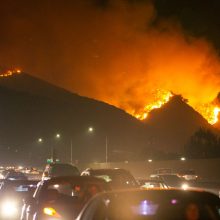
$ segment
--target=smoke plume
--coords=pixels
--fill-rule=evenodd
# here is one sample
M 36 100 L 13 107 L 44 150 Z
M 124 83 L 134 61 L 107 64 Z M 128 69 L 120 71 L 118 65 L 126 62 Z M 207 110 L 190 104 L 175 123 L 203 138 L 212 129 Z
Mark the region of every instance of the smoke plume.
M 158 89 L 170 91 L 174 93 L 183 95 L 193 107 L 212 102 L 218 94 L 220 86 L 220 62 L 219 57 L 212 45 L 203 38 L 195 38 L 187 34 L 176 20 L 160 20 L 152 2 L 146 1 L 113 0 L 99 1 L 86 0 L 66 1 L 51 0 L 33 1 L 21 0 L 19 1 L 8 1 L 2 4 L 2 12 L 0 22 L 1 28 L 0 55 L 1 65 L 19 67 L 30 73 L 81 95 L 90 97 L 110 103 L 131 113 L 139 112 L 154 99 L 153 93 Z

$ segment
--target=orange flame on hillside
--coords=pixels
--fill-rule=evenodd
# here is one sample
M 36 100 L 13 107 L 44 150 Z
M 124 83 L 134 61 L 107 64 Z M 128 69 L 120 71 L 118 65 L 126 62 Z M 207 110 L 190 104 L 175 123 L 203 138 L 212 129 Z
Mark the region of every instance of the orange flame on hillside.
M 168 102 L 173 95 L 170 91 L 157 89 L 157 90 L 153 92 L 152 96 L 154 97 L 152 102 L 149 103 L 145 105 L 145 107 L 137 112 L 127 111 L 131 114 L 140 120 L 145 120 L 150 112 L 155 109 L 161 108 L 162 106 Z M 191 106 L 199 113 L 212 125 L 213 125 L 218 122 L 218 118 L 220 110 L 220 106 L 219 108 L 216 104 L 210 103 L 206 104 L 194 105 Z
M 162 107 L 164 104 L 168 102 L 173 95 L 170 91 L 162 90 L 157 89 L 153 94 L 154 99 L 153 102 L 150 103 L 146 105 L 145 106 L 143 110 L 137 113 L 132 114 L 138 119 L 142 120 L 146 119 L 150 111 L 154 110 L 152 109 L 157 109 Z
M 16 68 L 17 69 L 13 69 L 7 70 L 2 73 L 0 73 L 0 76 L 1 78 L 8 77 L 12 76 L 16 74 L 20 74 L 21 72 L 21 70 Z
M 213 125 L 214 124 L 218 122 L 218 118 L 220 110 L 220 107 L 216 106 L 218 105 L 212 104 L 205 104 L 201 105 L 197 107 L 195 107 L 195 110 L 199 112 L 209 123 Z

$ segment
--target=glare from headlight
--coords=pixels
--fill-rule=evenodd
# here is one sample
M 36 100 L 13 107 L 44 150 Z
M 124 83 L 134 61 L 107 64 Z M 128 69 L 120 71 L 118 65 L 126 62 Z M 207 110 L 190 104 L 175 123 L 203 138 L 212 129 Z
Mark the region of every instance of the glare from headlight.
M 189 186 L 187 185 L 189 184 L 182 184 L 181 188 L 184 190 L 187 190 Z
M 1 205 L 1 215 L 5 217 L 12 217 L 16 215 L 18 210 L 17 209 L 17 205 L 15 201 L 11 200 L 8 200 L 4 201 Z

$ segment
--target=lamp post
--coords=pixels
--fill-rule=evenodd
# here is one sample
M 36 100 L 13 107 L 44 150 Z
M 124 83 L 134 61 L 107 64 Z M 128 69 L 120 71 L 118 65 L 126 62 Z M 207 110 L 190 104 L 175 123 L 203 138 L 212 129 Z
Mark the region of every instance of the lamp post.
M 70 152 L 71 150 L 70 157 L 70 163 L 73 164 L 73 148 L 72 139 L 71 137 L 70 144 Z
M 108 138 L 106 135 L 105 140 L 105 158 L 106 160 L 105 161 L 107 165 L 108 162 Z
M 70 142 L 70 163 L 73 164 L 73 140 L 71 137 Z M 89 128 L 88 126 L 87 132 L 89 133 L 93 133 L 94 132 L 94 128 L 90 126 Z
M 51 162 L 57 161 L 56 160 L 55 155 L 55 151 L 54 146 L 52 143 L 50 150 L 51 158 Z M 45 140 L 41 137 L 39 138 L 38 138 L 37 142 L 39 143 L 43 143 L 44 141 Z M 55 136 L 55 139 L 58 140 L 62 137 L 61 136 L 58 132 Z
M 109 160 L 108 157 L 108 137 L 106 134 L 105 139 L 105 163 L 107 164 Z M 94 128 L 93 127 L 89 127 L 88 130 L 89 133 L 93 133 L 94 132 Z

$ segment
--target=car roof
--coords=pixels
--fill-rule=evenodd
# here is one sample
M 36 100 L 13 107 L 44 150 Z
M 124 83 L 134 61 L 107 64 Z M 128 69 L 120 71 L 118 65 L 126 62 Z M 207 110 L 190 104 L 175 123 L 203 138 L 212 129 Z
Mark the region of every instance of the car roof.
M 6 172 L 8 173 L 6 174 L 14 174 L 14 173 L 23 175 L 25 174 L 20 171 L 10 170 Z
M 214 203 L 220 205 L 220 201 L 219 197 L 211 193 L 206 191 L 196 190 L 197 189 L 190 190 L 170 189 L 131 189 L 127 190 L 119 190 L 115 191 L 103 192 L 95 196 L 96 197 L 106 198 L 107 197 L 117 197 L 119 196 L 127 198 L 130 196 L 136 196 L 154 198 L 159 198 L 161 197 L 167 199 L 182 199 L 185 201 L 189 200 L 201 202 L 209 202 Z
M 50 167 L 57 166 L 68 166 L 75 167 L 77 166 L 67 163 L 53 163 L 45 165 L 48 166 L 52 166 Z
M 90 176 L 63 176 L 59 177 L 55 177 L 51 179 L 47 180 L 45 180 L 41 181 L 48 185 L 56 183 L 65 181 L 74 182 L 83 182 L 81 183 L 85 182 L 85 183 L 87 182 L 97 184 L 106 184 L 106 182 L 102 179 Z
M 159 174 L 152 174 L 149 176 L 159 176 L 157 177 L 166 176 L 177 176 L 178 178 L 178 174 L 174 173 L 163 173 Z
M 130 172 L 128 170 L 121 168 L 102 168 L 98 169 L 88 168 L 82 172 L 91 171 L 91 172 L 95 171 L 93 172 L 97 171 L 110 172 L 115 172 L 120 171 L 118 172 L 122 171 L 125 172 L 123 171 L 128 172 Z
M 139 179 L 139 181 L 152 182 L 159 183 L 163 183 L 165 182 L 161 179 Z

